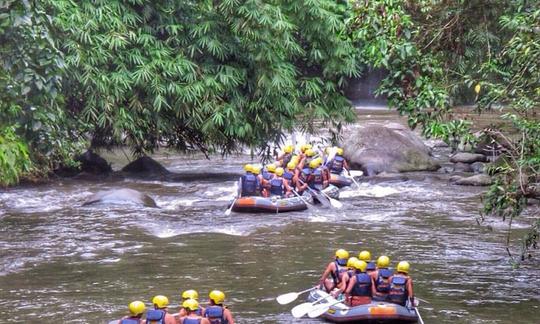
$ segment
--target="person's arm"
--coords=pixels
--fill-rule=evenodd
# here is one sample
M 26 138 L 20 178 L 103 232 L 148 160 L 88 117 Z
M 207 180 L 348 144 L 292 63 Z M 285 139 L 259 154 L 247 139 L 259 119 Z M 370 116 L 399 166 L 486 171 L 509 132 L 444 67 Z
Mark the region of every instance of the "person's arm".
M 335 297 L 339 296 L 340 293 L 345 292 L 345 291 L 347 288 L 347 283 L 348 283 L 350 278 L 349 277 L 347 272 L 343 272 L 341 280 L 337 287 L 338 289 L 335 293 Z
M 349 176 L 350 174 L 350 169 L 347 161 L 344 158 L 343 163 L 344 170 L 345 169 L 348 173 Z
M 201 320 L 200 324 L 210 324 L 210 321 L 206 318 L 202 317 Z
M 345 291 L 345 299 L 346 303 L 350 305 L 351 303 L 351 296 L 350 294 L 352 290 L 356 283 L 356 276 L 353 276 L 349 281 L 349 282 Z
M 224 316 L 226 320 L 227 320 L 229 324 L 234 324 L 234 320 L 232 316 L 232 314 L 229 309 L 224 309 Z
M 414 303 L 414 297 L 413 286 L 412 279 L 410 276 L 407 281 L 407 285 L 408 297 L 412 303 L 413 301 Z
M 376 295 L 376 292 L 375 279 L 372 275 L 371 278 L 371 293 L 372 297 Z
M 289 184 L 289 180 L 284 179 L 283 181 L 286 192 L 286 195 L 289 195 L 292 191 L 292 189 L 290 185 Z
M 333 270 L 334 263 L 329 263 L 322 275 L 319 281 L 320 284 L 323 285 L 324 285 L 324 282 L 328 277 Z
M 168 312 L 165 317 L 165 324 L 178 324 L 177 320 L 175 318 L 172 314 L 168 314 Z

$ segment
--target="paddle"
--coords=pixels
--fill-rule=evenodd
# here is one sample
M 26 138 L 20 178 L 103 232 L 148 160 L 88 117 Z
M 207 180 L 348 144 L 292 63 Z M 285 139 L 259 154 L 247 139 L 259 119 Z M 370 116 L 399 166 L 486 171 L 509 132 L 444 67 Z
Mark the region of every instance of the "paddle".
M 337 209 L 342 208 L 343 204 L 337 200 L 332 198 L 325 193 L 324 191 L 320 191 L 320 193 L 324 195 L 329 201 L 332 206 L 332 207 L 339 208 Z
M 414 308 L 417 314 L 419 322 L 419 324 L 424 324 L 424 322 L 417 307 Z
M 299 292 L 293 292 L 285 294 L 283 294 L 277 297 L 276 300 L 278 303 L 283 305 L 288 304 L 292 302 L 298 298 L 298 296 L 304 293 L 317 289 L 317 287 L 313 287 Z
M 326 305 L 320 305 L 314 308 L 310 311 L 308 312 L 308 316 L 311 318 L 315 318 L 320 316 L 325 313 L 330 309 L 330 307 L 338 304 L 342 302 L 338 300 L 335 301 Z
M 326 198 L 310 188 L 308 185 L 307 188 L 317 199 L 323 205 L 327 207 L 329 207 L 329 205 L 331 205 L 330 201 L 326 199 Z M 306 183 L 299 179 L 298 180 L 301 184 L 305 184 Z
M 313 302 L 309 302 L 297 305 L 291 310 L 291 314 L 296 318 L 300 318 L 304 316 L 310 311 L 312 310 L 314 305 L 330 297 L 331 297 L 331 295 L 327 295 L 327 296 L 320 298 Z
M 345 169 L 344 168 L 345 172 L 346 170 L 345 177 L 350 178 L 357 187 L 359 190 L 360 188 L 360 187 L 359 183 L 355 180 L 354 176 L 351 175 L 349 170 Z M 361 170 L 360 172 L 362 172 Z
M 308 207 L 310 207 L 315 206 L 309 202 L 310 201 L 305 200 L 303 196 L 298 193 L 298 192 L 293 189 L 292 188 L 292 192 L 297 196 L 303 201 L 305 202 Z
M 228 209 L 225 211 L 225 215 L 228 216 L 231 214 L 232 210 L 232 209 L 234 205 L 238 199 L 240 197 L 235 197 L 235 198 Z M 235 187 L 238 187 L 238 182 L 235 182 Z

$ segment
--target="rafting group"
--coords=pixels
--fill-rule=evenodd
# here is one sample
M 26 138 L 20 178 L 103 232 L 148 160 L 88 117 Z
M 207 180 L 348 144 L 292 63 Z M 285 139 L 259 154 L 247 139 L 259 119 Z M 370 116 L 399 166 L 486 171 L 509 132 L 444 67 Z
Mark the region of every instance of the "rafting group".
M 348 164 L 343 155 L 344 151 L 341 147 L 328 147 L 323 150 L 316 150 L 309 144 L 304 144 L 297 149 L 292 145 L 288 145 L 283 148 L 282 153 L 278 155 L 276 161 L 263 167 L 258 165 L 246 164 L 244 168 L 245 173 L 238 181 L 238 194 L 231 206 L 231 211 L 242 212 L 281 212 L 303 210 L 313 203 L 321 203 L 325 205 L 336 204 L 335 199 L 339 199 L 339 188 L 351 185 L 354 180 L 349 169 Z
M 153 308 L 147 311 L 144 302 L 140 301 L 133 301 L 128 306 L 130 314 L 119 320 L 110 322 L 109 324 L 234 324 L 234 320 L 230 310 L 224 305 L 225 295 L 221 290 L 214 290 L 209 293 L 209 303 L 205 308 L 198 303 L 199 295 L 197 291 L 191 289 L 183 292 L 181 296 L 182 301 L 178 313 L 173 314 L 169 312 L 169 300 L 166 296 L 160 295 L 153 297 L 152 302 Z
M 384 322 L 391 321 L 409 322 L 413 323 L 418 322 L 423 323 L 417 308 L 418 301 L 414 297 L 412 279 L 409 275 L 410 265 L 407 261 L 400 261 L 394 269 L 390 268 L 390 257 L 383 255 L 378 257 L 376 261 L 372 260 L 370 251 L 361 251 L 357 257 L 350 257 L 349 252 L 343 249 L 338 249 L 335 253 L 334 259 L 327 265 L 318 283 L 315 287 L 296 293 L 290 293 L 278 296 L 277 301 L 281 304 L 288 304 L 297 299 L 300 294 L 310 292 L 307 302 L 296 306 L 290 311 L 296 319 L 307 315 L 312 318 L 321 317 L 333 322 L 346 322 L 369 321 Z

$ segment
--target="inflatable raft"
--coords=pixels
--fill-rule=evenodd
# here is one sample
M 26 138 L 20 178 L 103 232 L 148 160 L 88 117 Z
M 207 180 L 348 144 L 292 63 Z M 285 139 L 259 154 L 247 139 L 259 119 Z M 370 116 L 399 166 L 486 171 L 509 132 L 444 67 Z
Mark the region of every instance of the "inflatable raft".
M 350 186 L 353 183 L 351 179 L 342 175 L 338 174 L 335 174 L 331 173 L 329 183 L 339 188 L 346 186 Z
M 307 206 L 303 199 L 298 197 L 284 198 L 268 198 L 257 196 L 250 196 L 248 197 L 242 197 L 237 199 L 232 207 L 232 211 L 239 212 L 258 212 L 275 213 L 295 211 L 299 211 L 307 209 Z
M 319 290 L 313 290 L 307 299 L 312 302 L 324 297 L 328 297 L 319 305 L 333 305 L 321 317 L 331 322 L 338 323 L 359 323 L 370 322 L 383 323 L 416 323 L 418 320 L 418 316 L 415 310 L 396 304 L 384 302 L 373 302 L 369 304 L 350 307 L 329 296 L 325 291 Z
M 329 197 L 335 199 L 339 199 L 339 188 L 333 185 L 329 185 L 329 186 L 322 190 L 320 191 L 323 192 Z M 310 191 L 305 191 L 310 194 L 314 203 L 319 203 L 319 201 L 316 197 L 316 196 L 310 193 Z

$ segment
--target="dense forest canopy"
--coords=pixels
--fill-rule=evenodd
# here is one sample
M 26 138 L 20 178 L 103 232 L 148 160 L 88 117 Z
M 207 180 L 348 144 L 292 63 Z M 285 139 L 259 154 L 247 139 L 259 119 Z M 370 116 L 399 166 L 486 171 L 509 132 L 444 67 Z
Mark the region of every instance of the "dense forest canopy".
M 232 152 L 242 145 L 263 149 L 282 140 L 283 134 L 296 128 L 312 131 L 314 121 L 322 122 L 338 132 L 343 124 L 354 121 L 355 114 L 344 94 L 348 81 L 371 68 L 383 68 L 389 73 L 377 91 L 388 99 L 389 105 L 407 117 L 410 126 L 421 130 L 425 136 L 442 138 L 456 147 L 486 139 L 503 147 L 504 160 L 491 170 L 497 180 L 484 199 L 486 214 L 497 214 L 511 220 L 522 213 L 529 199 L 539 196 L 540 152 L 540 124 L 538 118 L 540 99 L 540 10 L 536 1 L 516 0 L 426 0 L 412 1 L 250 0 L 200 1 L 162 0 L 95 0 L 82 2 L 69 0 L 4 0 L 0 4 L 0 176 L 2 185 L 16 184 L 21 178 L 43 177 L 61 167 L 76 167 L 75 156 L 90 147 L 130 146 L 135 154 L 145 154 L 161 146 L 187 150 Z M 453 119 L 452 106 L 466 102 L 477 102 L 477 112 L 501 108 L 503 122 L 484 130 L 480 136 L 471 132 L 471 122 Z M 538 241 L 539 220 L 524 242 L 524 252 Z

